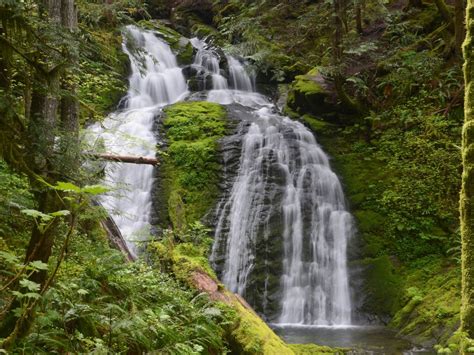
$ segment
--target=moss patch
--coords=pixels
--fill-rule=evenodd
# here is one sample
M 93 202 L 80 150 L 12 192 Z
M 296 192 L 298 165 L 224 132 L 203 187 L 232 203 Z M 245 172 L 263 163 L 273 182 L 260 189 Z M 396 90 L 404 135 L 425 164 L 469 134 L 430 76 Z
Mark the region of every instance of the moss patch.
M 293 350 L 296 355 L 307 355 L 330 354 L 343 354 L 345 350 L 339 349 L 335 349 L 325 346 L 321 346 L 313 344 L 292 344 L 288 346 Z
M 421 342 L 431 339 L 435 339 L 437 343 L 446 343 L 459 326 L 460 321 L 459 314 L 461 297 L 460 292 L 460 270 L 442 261 L 430 258 L 425 258 L 418 261 L 406 269 L 405 291 L 402 300 L 403 307 L 396 313 L 390 325 L 399 329 L 401 334 L 414 337 Z
M 169 146 L 166 155 L 163 160 L 162 168 L 169 219 L 175 229 L 183 229 L 186 225 L 202 218 L 215 201 L 219 192 L 217 187 L 221 167 L 218 161 L 218 148 L 217 141 L 226 133 L 225 111 L 220 105 L 206 102 L 188 102 L 172 105 L 165 110 L 166 116 L 164 123 Z
M 371 259 L 365 259 L 363 263 L 367 266 L 366 289 L 365 291 L 370 299 L 370 304 L 366 306 L 368 311 L 381 315 L 386 314 L 394 315 L 395 310 L 399 309 L 399 302 L 401 285 L 401 278 L 397 273 L 390 259 L 386 256 L 380 256 L 382 257 Z

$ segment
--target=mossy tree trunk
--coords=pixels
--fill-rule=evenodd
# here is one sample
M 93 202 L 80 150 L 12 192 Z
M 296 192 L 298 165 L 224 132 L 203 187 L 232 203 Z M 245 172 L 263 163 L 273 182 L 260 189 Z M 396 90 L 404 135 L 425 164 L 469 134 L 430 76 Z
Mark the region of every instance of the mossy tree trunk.
M 462 137 L 462 160 L 463 164 L 462 185 L 460 200 L 460 213 L 462 248 L 462 297 L 461 320 L 461 329 L 469 338 L 474 339 L 474 37 L 474 0 L 468 0 L 466 14 L 467 33 L 463 48 L 464 59 L 465 95 L 465 118 Z
M 441 15 L 447 24 L 448 24 L 451 31 L 454 32 L 455 28 L 454 22 L 452 16 L 452 15 L 444 0 L 436 0 L 434 1 Z
M 465 4 L 464 0 L 455 0 L 455 14 L 454 18 L 455 30 L 455 51 L 458 56 L 462 58 L 462 44 L 465 37 L 465 14 L 464 12 L 465 8 Z

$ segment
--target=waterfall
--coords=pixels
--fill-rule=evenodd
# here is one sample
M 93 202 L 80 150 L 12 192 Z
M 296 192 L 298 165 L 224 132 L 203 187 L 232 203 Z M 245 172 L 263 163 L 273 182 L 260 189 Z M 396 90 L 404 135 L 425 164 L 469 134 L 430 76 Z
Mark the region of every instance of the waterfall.
M 131 69 L 128 94 L 125 99 L 125 109 L 114 113 L 107 117 L 102 123 L 98 123 L 89 128 L 88 132 L 96 142 L 102 142 L 107 152 L 119 154 L 151 157 L 155 157 L 157 139 L 153 131 L 154 118 L 163 106 L 180 100 L 187 94 L 187 87 L 184 77 L 168 44 L 158 38 L 151 32 L 142 30 L 134 26 L 127 26 L 124 32 L 124 38 L 123 51 L 130 57 Z M 151 192 L 153 184 L 153 166 L 120 163 L 116 164 L 108 163 L 106 167 L 106 182 L 114 188 L 119 186 L 119 191 L 112 192 L 102 197 L 101 203 L 109 212 L 127 242 L 129 249 L 136 254 L 136 241 L 149 236 L 151 205 Z
M 225 104 L 238 103 L 252 109 L 253 120 L 242 140 L 240 166 L 232 188 L 225 201 L 220 204 L 211 261 L 219 272 L 222 281 L 230 290 L 246 297 L 256 288 L 263 291 L 261 311 L 266 312 L 267 300 L 274 298 L 280 293 L 278 323 L 283 324 L 350 325 L 352 311 L 347 266 L 347 244 L 353 233 L 352 217 L 347 210 L 341 185 L 335 173 L 331 171 L 328 158 L 317 143 L 312 133 L 300 123 L 278 114 L 276 108 L 260 95 L 254 92 L 252 82 L 243 65 L 236 58 L 228 57 L 230 86 L 234 90 L 215 88 L 208 93 L 208 100 Z M 264 280 L 248 283 L 259 261 L 269 265 L 273 260 L 259 260 L 257 245 L 261 244 L 263 239 L 264 244 L 283 243 L 282 267 L 279 290 L 272 294 L 268 287 L 270 272 L 263 279 L 261 274 L 255 277 Z M 282 229 L 279 236 L 270 230 L 276 219 L 281 219 Z M 217 267 L 217 259 L 224 259 L 223 266 Z
M 221 54 L 201 40 L 192 38 L 191 42 L 197 51 L 192 68 L 195 74 L 211 84 L 204 93 L 209 101 L 229 105 L 229 111 L 235 110 L 248 116 L 239 116 L 242 122 L 240 161 L 231 188 L 220 202 L 216 214 L 215 237 L 210 261 L 227 288 L 246 297 L 255 308 L 280 324 L 350 325 L 352 311 L 346 257 L 347 244 L 353 234 L 352 218 L 346 207 L 342 188 L 337 176 L 331 171 L 328 159 L 317 143 L 312 133 L 300 123 L 280 115 L 274 105 L 266 98 L 255 91 L 254 80 L 244 64 L 236 58 Z M 143 156 L 154 156 L 157 138 L 153 131 L 154 118 L 164 106 L 184 99 L 189 94 L 184 76 L 169 46 L 151 32 L 128 25 L 123 48 L 131 62 L 131 74 L 125 109 L 113 113 L 101 123 L 93 125 L 88 131 L 96 141 L 100 138 L 107 152 Z M 152 166 L 108 163 L 106 167 L 106 182 L 122 188 L 103 197 L 101 202 L 109 212 L 127 241 L 132 251 L 136 250 L 135 241 L 149 234 L 153 172 Z M 261 306 L 252 301 L 251 293 Z

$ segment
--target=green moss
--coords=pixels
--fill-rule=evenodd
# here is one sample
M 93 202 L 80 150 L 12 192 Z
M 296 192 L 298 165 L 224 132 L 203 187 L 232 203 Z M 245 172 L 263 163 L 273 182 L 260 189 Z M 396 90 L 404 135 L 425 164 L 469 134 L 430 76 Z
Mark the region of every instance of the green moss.
M 341 349 L 335 349 L 325 346 L 321 346 L 314 344 L 290 344 L 289 347 L 293 350 L 296 355 L 308 355 L 331 354 L 343 354 L 345 350 Z
M 221 34 L 215 28 L 205 24 L 201 23 L 196 23 L 192 26 L 191 31 L 192 33 L 201 38 L 204 38 L 211 37 L 215 40 L 219 40 L 221 38 Z
M 180 243 L 173 250 L 173 272 L 177 279 L 185 282 L 192 286 L 190 279 L 194 272 L 203 272 L 210 276 L 213 280 L 217 281 L 217 278 L 209 263 L 207 256 L 207 251 L 191 243 Z
M 318 134 L 320 133 L 327 132 L 334 129 L 333 125 L 327 122 L 308 114 L 301 116 L 301 120 L 314 132 Z
M 295 81 L 293 84 L 293 89 L 301 93 L 306 96 L 315 94 L 324 93 L 325 91 L 323 87 L 318 83 L 316 82 L 312 76 L 308 75 L 299 75 L 295 77 Z
M 217 185 L 221 168 L 218 162 L 218 149 L 217 140 L 226 133 L 225 111 L 220 105 L 206 102 L 187 102 L 173 105 L 165 110 L 166 116 L 164 123 L 166 130 L 166 135 L 169 145 L 166 156 L 164 156 L 162 168 L 169 219 L 175 229 L 184 229 L 186 225 L 202 218 L 214 202 L 218 195 Z
M 281 340 L 262 319 L 251 310 L 243 306 L 237 298 L 233 298 L 231 305 L 235 310 L 239 319 L 232 331 L 232 335 L 238 344 L 238 352 L 241 354 L 248 354 L 289 355 L 294 354 L 290 347 Z
M 402 334 L 411 336 L 422 342 L 435 338 L 440 343 L 449 343 L 449 339 L 459 326 L 460 294 L 460 272 L 458 268 L 447 265 L 442 261 L 430 258 L 424 258 L 406 268 L 404 272 L 405 284 L 402 302 L 403 307 L 396 313 L 390 325 L 399 329 Z
M 157 32 L 159 36 L 166 40 L 168 43 L 173 44 L 178 42 L 182 36 L 181 34 L 172 29 L 165 24 L 158 20 L 143 20 L 138 22 L 139 26 L 149 30 Z
M 358 223 L 358 227 L 361 232 L 372 232 L 380 230 L 381 227 L 383 227 L 384 217 L 378 213 L 374 211 L 368 210 L 357 210 L 354 214 Z
M 401 278 L 397 274 L 391 261 L 387 256 L 382 256 L 378 258 L 368 259 L 364 260 L 364 264 L 367 266 L 366 283 L 366 292 L 370 303 L 368 307 L 370 311 L 380 315 L 392 314 L 398 309 L 401 285 Z

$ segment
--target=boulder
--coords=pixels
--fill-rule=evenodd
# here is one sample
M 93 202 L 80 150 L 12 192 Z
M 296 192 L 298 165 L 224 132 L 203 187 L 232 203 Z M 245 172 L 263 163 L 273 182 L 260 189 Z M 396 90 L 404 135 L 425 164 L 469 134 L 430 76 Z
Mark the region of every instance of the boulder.
M 288 95 L 287 104 L 288 108 L 301 115 L 309 113 L 318 116 L 324 116 L 336 112 L 340 110 L 334 99 L 334 95 L 329 84 L 320 72 L 317 66 L 304 75 L 299 75 L 295 77 L 295 81 L 291 85 Z

